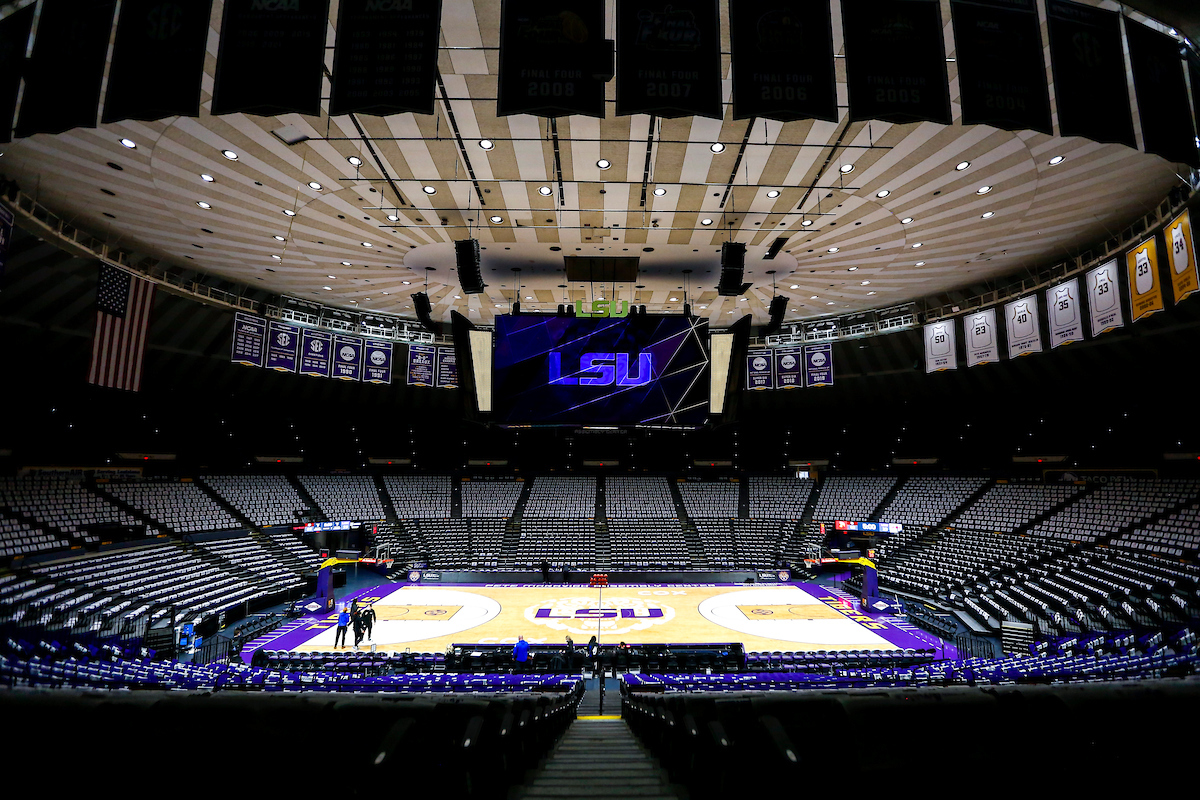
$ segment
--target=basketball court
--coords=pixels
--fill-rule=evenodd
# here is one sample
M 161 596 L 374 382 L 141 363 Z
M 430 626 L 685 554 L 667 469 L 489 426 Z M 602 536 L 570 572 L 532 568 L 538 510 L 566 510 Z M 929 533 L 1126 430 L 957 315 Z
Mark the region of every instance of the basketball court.
M 685 644 L 742 642 L 747 651 L 866 650 L 942 647 L 940 640 L 894 617 L 863 613 L 857 600 L 842 592 L 808 583 L 663 585 L 649 584 L 612 585 L 601 590 L 578 584 L 514 584 L 432 585 L 391 583 L 337 597 L 339 606 L 352 600 L 373 604 L 377 616 L 372 643 L 380 650 L 426 652 L 441 652 L 450 644 L 510 644 L 522 636 L 532 644 L 560 644 L 567 635 L 580 644 L 597 634 L 602 644 Z M 243 652 L 246 659 L 258 648 L 304 651 L 333 651 L 337 613 L 306 616 L 251 642 Z

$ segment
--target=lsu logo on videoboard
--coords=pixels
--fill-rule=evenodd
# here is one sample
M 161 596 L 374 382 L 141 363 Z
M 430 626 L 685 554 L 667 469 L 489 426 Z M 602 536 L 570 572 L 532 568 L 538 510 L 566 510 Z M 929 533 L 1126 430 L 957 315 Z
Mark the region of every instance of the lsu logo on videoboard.
M 593 635 L 614 636 L 647 629 L 670 622 L 675 616 L 675 610 L 671 607 L 654 600 L 639 597 L 624 597 L 606 598 L 601 607 L 593 597 L 569 597 L 545 601 L 537 605 L 526 608 L 524 615 L 528 621 L 554 629 L 579 635 Z
M 549 383 L 556 385 L 606 386 L 633 387 L 643 386 L 651 382 L 654 376 L 654 362 L 652 353 L 644 352 L 636 355 L 625 353 L 582 353 L 577 370 L 572 371 L 569 364 L 565 373 L 562 361 L 562 353 L 553 351 L 548 354 Z
M 629 301 L 620 301 L 619 311 L 616 300 L 611 301 L 602 299 L 591 302 L 591 312 L 584 311 L 584 300 L 576 300 L 576 315 L 581 317 L 622 318 L 628 316 L 629 306 Z

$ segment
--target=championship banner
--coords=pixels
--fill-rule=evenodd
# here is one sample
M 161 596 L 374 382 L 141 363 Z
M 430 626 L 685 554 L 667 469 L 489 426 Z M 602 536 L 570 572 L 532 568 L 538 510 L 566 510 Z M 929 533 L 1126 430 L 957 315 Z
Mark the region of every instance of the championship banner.
M 730 38 L 732 57 L 732 95 L 734 119 L 761 117 L 783 121 L 812 118 L 837 121 L 837 104 L 830 6 L 827 0 L 738 0 L 729 4 Z
M 435 383 L 437 388 L 458 389 L 457 356 L 454 347 L 441 347 L 437 349 L 436 372 L 436 379 Z
M 603 0 L 504 0 L 501 6 L 497 116 L 526 113 L 549 117 L 577 115 L 604 117 L 605 89 L 604 73 L 612 74 L 612 54 L 604 34 L 605 9 Z
M 231 362 L 256 367 L 263 367 L 263 353 L 267 330 L 267 323 L 263 318 L 242 312 L 235 312 L 234 327 L 232 339 Z
M 766 390 L 774 388 L 773 362 L 774 358 L 771 350 L 766 349 L 762 350 L 752 350 L 747 353 L 746 386 L 747 390 Z
M 781 348 L 773 351 L 775 374 L 775 387 L 781 389 L 802 388 L 804 384 L 801 369 L 802 348 Z
M 967 366 L 970 367 L 999 361 L 999 347 L 994 308 L 989 308 L 963 317 L 966 346 Z
M 722 71 L 719 9 L 717 0 L 616 0 L 617 35 L 616 114 L 622 116 L 643 113 L 669 118 L 692 116 L 722 118 Z
M 805 387 L 832 386 L 834 382 L 832 350 L 832 344 L 808 345 L 804 347 L 805 369 Z
M 1123 327 L 1123 315 L 1117 278 L 1118 270 L 1116 259 L 1107 262 L 1089 271 L 1086 276 L 1091 333 L 1092 338 L 1109 331 Z
M 1131 322 L 1135 322 L 1154 313 L 1164 310 L 1164 304 L 1157 260 L 1156 238 L 1152 236 L 1126 253 L 1127 276 L 1130 295 Z
M 954 326 L 952 319 L 926 324 L 923 329 L 925 348 L 926 372 L 929 373 L 947 370 L 957 369 L 957 359 Z
M 328 332 L 305 328 L 302 332 L 299 371 L 302 375 L 327 378 L 331 377 L 331 370 L 332 334 Z
M 333 357 L 332 378 L 349 381 L 361 381 L 363 340 L 358 337 L 354 337 L 336 333 L 333 338 Z
M 14 217 L 12 211 L 0 204 L 0 277 L 4 275 L 7 254 L 12 235 Z
M 1077 341 L 1083 341 L 1082 316 L 1078 278 L 1073 278 L 1064 283 L 1048 288 L 1046 294 L 1051 349 Z
M 300 337 L 300 327 L 273 320 L 269 324 L 269 332 L 267 340 L 266 363 L 266 368 L 284 372 L 295 372 L 297 367 Z
M 1042 351 L 1037 299 L 1036 294 L 1004 304 L 1008 345 L 1008 353 L 1010 359 Z
M 330 114 L 368 113 L 382 116 L 406 112 L 433 114 L 442 0 L 406 0 L 402 2 L 381 2 L 377 0 L 340 0 L 331 85 Z
M 372 339 L 365 339 L 362 382 L 381 384 L 390 384 L 392 380 L 393 344 L 389 342 Z
M 426 386 L 431 387 L 435 386 L 435 372 L 436 346 L 409 344 L 408 348 L 407 385 L 414 386 Z
M 1168 224 L 1164 232 L 1165 238 L 1169 245 L 1171 256 L 1171 275 L 1174 300 L 1176 304 L 1190 295 L 1200 290 L 1200 278 L 1197 271 L 1195 240 L 1190 224 L 1189 212 L 1185 210 Z M 0 246 L 0 275 L 3 271 L 3 252 Z

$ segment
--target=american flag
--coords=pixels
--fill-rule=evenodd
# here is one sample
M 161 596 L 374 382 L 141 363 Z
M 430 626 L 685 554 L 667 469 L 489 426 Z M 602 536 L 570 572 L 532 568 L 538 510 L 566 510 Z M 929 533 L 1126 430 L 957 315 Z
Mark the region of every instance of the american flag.
M 106 264 L 101 264 L 97 294 L 97 317 L 88 382 L 95 385 L 132 391 L 140 391 L 147 329 L 155 292 L 154 284 Z

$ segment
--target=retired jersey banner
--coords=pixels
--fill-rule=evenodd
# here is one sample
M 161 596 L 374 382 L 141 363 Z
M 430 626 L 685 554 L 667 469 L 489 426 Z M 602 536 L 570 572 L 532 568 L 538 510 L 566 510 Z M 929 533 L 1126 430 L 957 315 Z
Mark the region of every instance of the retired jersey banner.
M 436 347 L 427 345 L 409 344 L 408 349 L 407 384 L 410 385 L 434 387 L 435 383 L 435 372 Z
M 970 367 L 999 361 L 999 345 L 994 308 L 989 308 L 963 317 L 966 348 L 967 366 Z
M 360 381 L 362 376 L 362 361 L 363 339 L 335 333 L 333 343 L 333 356 L 332 378 L 350 381 Z
M 1086 276 L 1086 287 L 1088 299 L 1091 333 L 1093 338 L 1103 333 L 1123 327 L 1123 315 L 1119 289 L 1117 261 L 1113 259 L 1089 271 Z
M 1064 283 L 1048 288 L 1046 294 L 1051 349 L 1084 339 L 1082 324 L 1082 312 L 1078 279 L 1074 278 Z
M 302 330 L 299 373 L 303 375 L 327 378 L 331 377 L 331 366 L 332 334 L 328 332 L 306 328 Z
M 300 339 L 300 329 L 296 326 L 274 320 L 269 323 L 269 332 L 267 341 L 266 368 L 283 372 L 295 372 L 297 368 L 298 354 Z
M 832 344 L 806 345 L 804 349 L 805 369 L 805 387 L 824 386 L 830 386 L 834 384 L 832 349 Z
M 1008 343 L 1008 351 L 1010 359 L 1042 351 L 1042 347 L 1038 314 L 1037 295 L 1033 295 L 1005 304 L 1004 310 Z
M 263 367 L 263 353 L 267 330 L 267 322 L 263 318 L 241 312 L 235 312 L 231 357 L 232 362 L 250 366 Z
M 436 379 L 435 384 L 437 388 L 458 389 L 457 357 L 456 350 L 452 347 L 441 347 L 437 349 L 436 372 Z
M 942 320 L 942 321 L 926 324 L 923 329 L 926 361 L 926 372 L 929 373 L 957 368 L 957 358 L 954 325 L 952 320 Z
M 1164 234 L 1170 253 L 1171 275 L 1174 300 L 1176 304 L 1190 295 L 1200 290 L 1200 277 L 1198 277 L 1194 235 L 1190 225 L 1190 214 L 1185 210 L 1166 227 Z
M 774 388 L 773 364 L 773 355 L 771 350 L 752 350 L 747 353 L 747 363 L 746 372 L 747 378 L 746 389 L 751 390 L 766 390 Z
M 801 365 L 802 348 L 781 348 L 774 350 L 775 388 L 782 389 L 800 388 L 804 387 Z
M 1127 276 L 1130 295 L 1131 322 L 1135 322 L 1154 313 L 1164 310 L 1164 303 L 1157 259 L 1156 237 L 1152 236 L 1126 253 Z
M 381 384 L 390 384 L 392 379 L 393 346 L 391 342 L 372 339 L 366 339 L 364 347 L 363 370 L 362 382 Z

